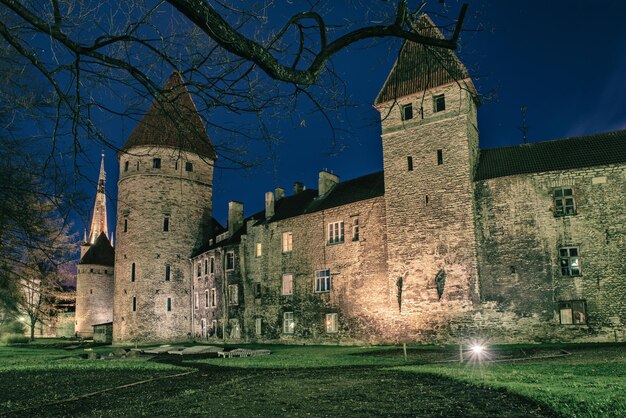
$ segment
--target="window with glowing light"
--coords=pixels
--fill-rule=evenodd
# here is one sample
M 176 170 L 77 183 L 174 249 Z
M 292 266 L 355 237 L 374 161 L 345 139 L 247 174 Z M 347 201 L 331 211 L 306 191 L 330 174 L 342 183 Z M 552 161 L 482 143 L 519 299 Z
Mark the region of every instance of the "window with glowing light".
M 553 194 L 554 192 L 554 216 L 558 217 L 563 216 L 568 216 L 576 214 L 576 208 L 575 203 L 574 192 L 573 188 L 555 188 Z
M 256 257 L 261 257 L 262 255 L 262 244 L 261 242 L 257 242 L 256 245 L 256 254 L 255 252 Z
M 199 296 L 198 292 L 195 292 L 194 297 L 194 307 L 196 310 L 199 309 Z
M 282 252 L 284 253 L 288 253 L 292 252 L 293 238 L 292 232 L 286 232 L 282 233 Z
M 559 310 L 560 324 L 567 325 L 583 325 L 587 323 L 586 308 L 586 302 L 583 300 L 577 300 L 575 301 L 563 301 L 559 302 Z
M 560 261 L 560 266 L 561 272 L 563 276 L 581 276 L 581 271 L 580 260 L 578 247 L 563 247 L 559 249 Z
M 283 315 L 283 333 L 288 334 L 293 334 L 295 330 L 295 323 L 294 316 L 293 312 L 284 312 Z
M 282 279 L 282 295 L 292 295 L 293 293 L 293 275 L 291 274 L 283 274 Z
M 328 313 L 330 314 L 326 314 L 326 319 L 325 324 L 327 333 L 337 333 L 338 331 L 338 314 L 336 313 Z
M 330 292 L 331 288 L 331 277 L 329 269 L 320 270 L 316 271 L 315 276 L 315 292 L 320 293 L 326 292 Z
M 328 244 L 344 243 L 344 221 L 337 221 L 339 222 L 328 223 Z

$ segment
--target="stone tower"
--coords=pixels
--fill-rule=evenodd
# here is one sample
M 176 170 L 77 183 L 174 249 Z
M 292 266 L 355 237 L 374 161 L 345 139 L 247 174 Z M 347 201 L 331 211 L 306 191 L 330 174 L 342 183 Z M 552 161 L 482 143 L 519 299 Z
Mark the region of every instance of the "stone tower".
M 79 262 L 77 275 L 75 332 L 82 337 L 89 337 L 93 335 L 93 325 L 113 321 L 114 251 L 108 237 L 106 206 L 104 158 L 103 153 L 98 181 L 97 190 L 89 235 L 81 245 L 81 258 Z
M 116 236 L 114 323 L 113 340 L 117 342 L 185 339 L 190 332 L 192 287 L 190 258 L 195 249 L 208 239 L 212 207 L 212 186 L 214 162 L 216 155 L 201 119 L 180 73 L 174 72 L 167 81 L 161 94 L 154 102 L 131 134 L 118 157 L 120 165 Z
M 473 177 L 478 154 L 477 103 L 476 91 L 466 69 L 453 52 L 405 41 L 397 60 L 375 101 L 375 105 L 381 114 L 385 189 L 390 303 L 401 316 L 412 315 L 411 321 L 403 321 L 415 329 L 402 332 L 427 333 L 444 323 L 449 324 L 469 311 L 477 297 L 477 267 L 475 243 Z M 425 14 L 419 21 L 423 34 L 430 36 L 443 36 Z

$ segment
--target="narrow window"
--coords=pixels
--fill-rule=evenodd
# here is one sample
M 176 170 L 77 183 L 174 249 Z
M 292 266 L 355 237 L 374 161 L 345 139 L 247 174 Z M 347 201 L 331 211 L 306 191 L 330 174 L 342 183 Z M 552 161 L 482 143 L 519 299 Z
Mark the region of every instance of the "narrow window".
M 93 289 L 90 289 L 90 294 L 93 294 Z
M 328 223 L 328 243 L 331 244 L 340 243 L 344 242 L 344 222 L 339 220 L 338 222 Z
M 437 152 L 437 163 L 438 165 L 442 165 L 443 163 L 443 153 L 442 149 L 438 149 Z
M 401 108 L 401 119 L 404 120 L 409 120 L 413 118 L 413 110 L 412 103 L 408 103 L 410 104 L 402 105 Z
M 209 303 L 210 300 L 209 295 L 209 290 L 205 290 L 205 308 L 208 308 L 210 306 Z
M 358 241 L 360 236 L 360 231 L 359 218 L 357 217 L 353 219 L 352 238 L 353 241 Z
M 210 259 L 210 272 L 212 275 L 215 271 L 215 259 L 216 258 L 212 257 Z
M 226 271 L 230 271 L 234 270 L 235 266 L 234 256 L 234 252 L 233 251 L 229 251 L 226 255 Z
M 131 265 L 131 282 L 134 282 L 136 277 L 136 267 L 134 261 Z
M 283 274 L 282 279 L 282 295 L 292 295 L 293 293 L 293 274 Z
M 175 170 L 178 170 L 178 161 L 176 161 L 175 164 Z
M 234 284 L 228 286 L 228 301 L 229 305 L 238 305 L 238 285 Z
M 295 322 L 293 312 L 284 312 L 283 315 L 283 333 L 288 334 L 293 334 L 295 329 Z
M 255 321 L 255 334 L 259 336 L 262 334 L 262 318 L 256 318 Z
M 138 161 L 137 160 L 136 167 L 136 171 L 139 171 L 140 162 Z
M 326 292 L 330 292 L 331 288 L 331 277 L 329 269 L 320 270 L 316 271 L 315 276 L 315 292 L 320 293 Z
M 197 277 L 201 277 L 201 264 L 199 261 L 197 264 L 196 274 L 197 272 Z
M 446 107 L 445 100 L 445 95 L 441 94 L 443 95 L 438 95 L 433 97 L 434 103 L 434 111 L 435 113 L 445 111 Z
M 169 220 L 170 220 L 169 216 L 165 216 L 163 220 L 163 230 L 164 232 L 168 232 L 169 230 Z
M 210 291 L 210 303 L 211 307 L 216 307 L 217 303 L 217 295 L 216 288 L 212 288 Z
M 125 161 L 124 166 L 124 172 L 127 172 L 129 167 L 129 161 Z
M 576 301 L 563 301 L 559 302 L 559 308 L 560 324 L 567 325 L 574 325 L 585 324 L 587 323 L 586 312 L 586 302 L 583 300 Z
M 581 275 L 581 268 L 580 264 L 579 251 L 578 247 L 563 247 L 559 249 L 560 259 L 560 266 L 561 272 L 563 276 L 577 276 Z
M 326 320 L 325 324 L 326 326 L 326 332 L 329 333 L 337 333 L 338 331 L 338 314 L 336 313 L 328 313 L 330 314 L 326 314 Z
M 428 206 L 429 202 L 429 196 L 427 195 L 425 195 L 425 205 Z
M 204 273 L 205 275 L 208 274 L 208 259 L 205 258 L 203 263 L 204 265 Z
M 171 298 L 168 297 L 166 300 L 166 310 L 167 312 L 171 312 L 172 308 L 172 303 Z
M 407 156 L 407 170 L 409 171 L 413 171 L 413 160 L 412 156 Z
M 576 213 L 575 201 L 574 197 L 573 188 L 555 188 L 554 191 L 554 216 L 562 216 L 575 215 Z
M 170 264 L 166 264 L 165 267 L 165 281 L 170 281 L 170 272 L 171 274 Z
M 196 310 L 199 309 L 199 296 L 198 292 L 195 292 L 194 297 L 194 307 Z
M 292 252 L 292 246 L 293 242 L 292 232 L 284 232 L 282 235 L 282 251 L 283 253 L 287 253 Z
M 128 219 L 126 218 L 124 218 L 124 221 L 123 232 L 127 232 L 128 230 Z
M 137 309 L 136 301 L 136 297 L 132 297 L 132 310 L 134 313 Z
M 255 283 L 254 284 L 254 294 L 255 298 L 260 298 L 261 296 L 261 283 L 257 282 Z
M 161 167 L 161 159 L 159 158 L 153 158 L 153 168 L 156 169 L 160 169 Z
M 185 165 L 185 170 L 188 172 L 192 172 L 193 170 L 193 166 L 192 162 L 186 162 Z
M 262 244 L 261 242 L 257 242 L 256 245 L 256 257 L 261 257 L 262 255 Z

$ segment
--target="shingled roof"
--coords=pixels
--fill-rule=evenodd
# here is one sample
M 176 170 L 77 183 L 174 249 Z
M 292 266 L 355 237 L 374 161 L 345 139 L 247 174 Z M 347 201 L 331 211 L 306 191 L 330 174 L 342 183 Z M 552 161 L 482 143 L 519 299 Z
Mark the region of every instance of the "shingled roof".
M 475 178 L 479 180 L 521 174 L 573 169 L 614 164 L 626 164 L 626 130 L 617 131 L 587 136 L 575 137 L 508 147 L 481 150 L 479 162 Z
M 429 46 L 409 41 L 405 41 L 400 51 L 397 59 L 381 90 L 377 96 L 374 103 L 376 105 L 392 100 L 452 82 L 465 79 L 469 76 L 466 68 L 451 50 Z M 422 15 L 419 20 L 418 25 L 421 34 L 429 37 L 443 39 L 444 37 L 441 32 L 427 15 Z
M 126 151 L 135 146 L 165 146 L 193 152 L 211 159 L 216 159 L 216 154 L 196 107 L 181 75 L 178 71 L 174 71 L 165 84 L 161 94 L 153 103 L 131 134 L 122 149 Z
M 115 255 L 114 250 L 108 238 L 104 232 L 102 232 L 79 261 L 79 264 L 90 264 L 108 266 L 114 266 L 114 261 Z

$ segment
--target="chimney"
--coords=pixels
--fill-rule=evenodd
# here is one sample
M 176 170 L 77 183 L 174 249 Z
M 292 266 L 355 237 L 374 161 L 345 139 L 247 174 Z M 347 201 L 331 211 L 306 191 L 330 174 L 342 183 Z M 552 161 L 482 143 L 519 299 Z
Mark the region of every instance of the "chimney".
M 279 187 L 278 186 L 275 190 L 275 200 L 277 201 L 285 197 L 285 191 L 283 188 Z
M 274 214 L 274 193 L 270 191 L 265 193 L 265 217 L 268 218 L 272 217 Z
M 243 226 L 243 203 L 234 201 L 229 201 L 228 206 L 228 233 L 230 237 Z
M 305 186 L 303 183 L 299 182 L 295 182 L 293 186 L 293 189 L 294 195 L 299 193 L 305 190 Z
M 335 185 L 339 183 L 339 177 L 336 175 L 324 170 L 319 172 L 318 190 L 318 195 L 321 196 L 325 194 L 331 190 Z

